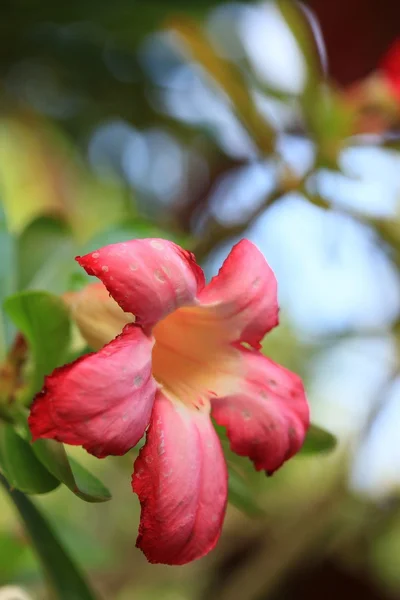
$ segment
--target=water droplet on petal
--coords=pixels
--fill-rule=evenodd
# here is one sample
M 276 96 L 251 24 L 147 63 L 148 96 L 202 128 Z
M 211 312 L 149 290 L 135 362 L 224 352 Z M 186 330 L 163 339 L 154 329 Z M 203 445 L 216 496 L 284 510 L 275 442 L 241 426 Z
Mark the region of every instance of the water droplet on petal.
M 165 283 L 166 279 L 165 275 L 160 269 L 156 269 L 154 272 L 154 276 L 156 280 L 157 280 L 161 283 Z
M 163 249 L 163 245 L 162 242 L 156 240 L 152 240 L 150 243 L 150 246 L 154 248 L 154 249 L 161 250 Z

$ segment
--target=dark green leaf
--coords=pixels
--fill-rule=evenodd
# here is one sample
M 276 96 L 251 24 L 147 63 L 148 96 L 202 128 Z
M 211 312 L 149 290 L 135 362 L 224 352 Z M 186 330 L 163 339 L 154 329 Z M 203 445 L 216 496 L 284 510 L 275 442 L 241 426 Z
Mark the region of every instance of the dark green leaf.
M 326 430 L 316 425 L 312 424 L 309 429 L 303 446 L 301 450 L 301 454 L 312 454 L 332 451 L 336 447 L 337 443 L 337 438 L 332 434 Z
M 25 524 L 28 533 L 45 570 L 49 580 L 59 600 L 95 600 L 95 594 L 91 590 L 77 566 L 62 546 L 48 523 L 33 502 L 22 493 L 16 490 L 11 490 L 5 479 L 0 476 L 0 480 L 10 496 Z
M 54 368 L 62 364 L 68 350 L 70 335 L 70 324 L 68 312 L 62 300 L 46 292 L 34 291 L 24 291 L 6 299 L 4 306 L 6 312 L 27 340 L 33 357 L 34 367 L 29 393 L 30 399 L 42 387 L 44 376 L 52 372 Z
M 109 490 L 93 475 L 72 458 L 67 455 L 62 444 L 52 440 L 38 440 L 32 446 L 34 453 L 52 475 L 62 482 L 75 494 L 82 499 L 88 502 L 103 502 L 109 500 L 111 497 Z
M 33 494 L 39 494 L 46 493 L 54 489 L 60 484 L 59 480 L 52 476 L 49 472 L 37 458 L 28 442 L 23 439 L 10 424 L 2 424 L 0 427 L 0 466 L 11 486 L 26 493 Z
M 259 516 L 263 514 L 263 511 L 256 501 L 256 494 L 250 483 L 245 476 L 241 474 L 235 469 L 233 465 L 228 463 L 229 481 L 229 502 L 231 503 L 243 512 L 251 516 Z

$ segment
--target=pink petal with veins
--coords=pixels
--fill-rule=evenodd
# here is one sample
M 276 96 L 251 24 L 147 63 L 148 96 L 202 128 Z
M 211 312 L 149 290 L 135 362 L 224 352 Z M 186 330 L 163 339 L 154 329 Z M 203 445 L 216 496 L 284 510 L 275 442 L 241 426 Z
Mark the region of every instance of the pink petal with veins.
M 309 409 L 303 386 L 299 377 L 255 351 L 241 348 L 242 360 L 246 364 L 247 372 L 246 378 L 238 382 L 237 393 L 224 397 L 212 399 L 212 415 L 219 425 L 226 427 L 232 450 L 240 455 L 249 457 L 253 462 L 257 470 L 265 469 L 270 475 L 287 460 L 299 451 L 303 443 L 309 424 Z
M 140 500 L 142 509 L 137 545 L 151 563 L 162 563 L 172 565 L 180 565 L 202 557 L 214 548 L 220 536 L 227 502 L 227 470 L 219 440 L 207 412 L 197 411 L 178 402 L 174 403 L 159 391 L 156 398 L 146 442 L 135 462 L 132 485 Z
M 73 445 L 81 445 L 90 453 L 100 458 L 110 455 L 122 455 L 135 445 L 143 435 L 149 421 L 156 390 L 156 383 L 151 374 L 151 354 L 153 340 L 145 336 L 141 329 L 128 323 L 120 335 L 96 353 L 84 356 L 73 362 L 55 370 L 50 376 L 46 377 L 43 390 L 37 395 L 32 405 L 28 423 L 34 440 L 41 438 L 49 438 Z

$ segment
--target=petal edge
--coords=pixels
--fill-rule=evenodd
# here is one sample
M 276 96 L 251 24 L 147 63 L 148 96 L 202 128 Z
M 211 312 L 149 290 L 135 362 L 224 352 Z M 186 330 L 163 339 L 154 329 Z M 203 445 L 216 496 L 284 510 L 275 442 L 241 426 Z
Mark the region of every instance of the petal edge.
M 111 295 L 124 311 L 135 315 L 137 324 L 147 329 L 153 327 L 156 323 L 181 306 L 193 304 L 199 291 L 204 287 L 204 275 L 202 270 L 197 264 L 193 254 L 170 241 L 156 238 L 152 239 L 137 239 L 126 242 L 108 245 L 84 256 L 75 257 L 77 261 L 89 275 L 94 275 L 100 279 Z
M 254 244 L 247 239 L 243 239 L 234 246 L 217 274 L 199 295 L 199 301 L 203 304 L 214 304 L 220 315 L 221 319 L 226 320 L 233 332 L 233 341 L 247 342 L 257 350 L 261 347 L 260 342 L 267 332 L 279 324 L 279 311 L 277 297 L 277 284 L 275 276 L 264 257 Z

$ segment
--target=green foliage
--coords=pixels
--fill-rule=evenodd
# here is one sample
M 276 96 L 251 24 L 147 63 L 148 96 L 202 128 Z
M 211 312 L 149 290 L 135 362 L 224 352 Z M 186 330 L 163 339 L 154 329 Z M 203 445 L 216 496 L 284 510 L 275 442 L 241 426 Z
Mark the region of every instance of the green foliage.
M 28 392 L 25 398 L 28 402 L 32 399 L 34 394 L 42 388 L 44 376 L 51 373 L 53 369 L 63 363 L 68 347 L 70 336 L 70 323 L 68 313 L 61 299 L 45 292 L 35 291 L 24 291 L 7 298 L 4 303 L 4 309 L 27 340 L 32 354 L 33 364 L 31 379 Z
M 63 543 L 87 566 L 97 569 L 104 558 L 104 597 L 118 600 L 137 596 L 130 583 L 143 587 L 143 597 L 180 596 L 179 592 L 151 578 L 165 571 L 151 569 L 149 577 L 133 550 L 140 503 L 132 496 L 129 478 L 133 467 L 130 455 L 95 463 L 116 494 L 112 504 L 110 492 L 96 476 L 68 455 L 63 445 L 53 440 L 32 441 L 27 422 L 27 407 L 51 370 L 87 350 L 80 336 L 72 337 L 68 312 L 60 296 L 93 281 L 73 258 L 111 243 L 145 237 L 164 237 L 193 249 L 196 234 L 200 261 L 221 244 L 245 234 L 263 212 L 289 192 L 301 193 L 321 210 L 332 206 L 318 188 L 318 168 L 339 168 L 342 148 L 363 141 L 353 139 L 357 117 L 374 116 L 374 101 L 358 116 L 350 94 L 328 83 L 306 11 L 292 0 L 273 0 L 294 37 L 305 64 L 305 88 L 296 94 L 276 88 L 256 65 L 239 23 L 233 23 L 244 7 L 233 3 L 234 17 L 207 12 L 221 3 L 214 0 L 159 0 L 73 1 L 66 3 L 14 1 L 7 8 L 7 17 L 0 22 L 0 66 L 4 74 L 0 121 L 0 303 L 9 318 L 0 317 L 0 467 L 2 483 L 20 513 L 58 599 L 90 600 L 95 597 L 44 517 L 24 494 L 44 494 L 58 487 L 57 493 L 38 498 L 37 503 L 62 518 L 53 524 Z M 324 462 L 324 455 L 334 450 L 338 440 L 330 433 L 312 423 L 297 461 L 291 460 L 271 478 L 255 470 L 250 460 L 232 453 L 224 428 L 217 428 L 229 468 L 229 502 L 239 509 L 231 512 L 237 532 L 245 527 L 242 512 L 256 521 L 258 569 L 251 570 L 252 555 L 245 560 L 246 581 L 262 579 L 270 559 L 270 580 L 285 576 L 298 555 L 304 562 L 310 546 L 314 557 L 318 540 L 323 538 L 324 552 L 340 544 L 326 544 L 325 525 L 335 532 L 340 529 L 340 516 L 330 521 L 330 511 L 346 501 L 347 465 L 338 452 Z M 217 220 L 214 203 L 225 194 L 232 175 L 262 162 L 274 169 L 274 188 L 242 224 L 232 192 L 232 227 Z M 311 365 L 323 346 L 305 340 L 285 322 L 266 337 L 262 352 L 301 376 L 307 386 Z M 0 582 L 39 583 L 34 564 L 26 569 L 25 558 L 33 559 L 20 532 L 4 510 L 6 502 L 0 509 Z M 168 177 L 169 155 L 159 169 L 153 167 L 159 160 L 149 141 L 153 133 L 167 135 L 184 155 L 174 198 L 153 177 Z M 301 136 L 316 148 L 315 165 L 299 176 L 280 145 L 287 133 Z M 391 259 L 399 254 L 399 219 L 364 219 L 385 242 Z M 202 86 L 207 84 L 216 109 L 209 120 L 199 109 L 199 122 L 185 113 L 184 99 L 192 109 L 207 96 Z M 15 340 L 16 329 L 27 342 L 28 352 L 19 365 Z M 95 136 L 97 127 L 118 121 L 117 130 L 108 129 L 109 140 Z M 222 580 L 235 576 L 236 565 L 231 561 L 228 569 L 215 569 Z M 189 570 L 167 570 L 176 581 L 193 576 Z M 128 169 L 135 160 L 136 173 L 148 174 L 150 186 Z M 197 587 L 189 584 L 187 598 L 197 597 Z M 164 26 L 166 35 L 145 37 Z M 238 147 L 241 126 L 245 143 L 242 152 Z M 236 535 L 232 537 L 232 556 L 237 556 Z M 359 514 L 356 527 L 362 529 L 363 516 Z M 380 556 L 386 562 L 392 546 Z M 230 148 L 229 121 L 234 142 Z M 376 131 L 385 126 L 377 118 Z M 238 596 L 247 588 L 238 584 Z M 170 71 L 177 80 L 166 81 Z M 195 83 L 199 73 L 203 84 Z
M 97 478 L 71 457 L 68 457 L 62 444 L 52 440 L 39 440 L 32 444 L 33 451 L 36 456 L 52 475 L 62 482 L 75 494 L 83 500 L 90 502 L 103 502 L 108 500 L 112 497 L 109 491 Z
M 68 458 L 62 444 L 48 440 L 40 440 L 31 445 L 16 432 L 11 425 L 4 425 L 2 430 L 1 445 L 2 463 L 4 473 L 14 487 L 28 493 L 42 493 L 57 486 L 61 481 L 76 495 L 88 502 L 102 502 L 111 498 L 110 493 L 100 481 L 72 458 Z M 24 393 L 23 400 L 29 402 L 37 391 L 42 387 L 44 376 L 51 373 L 53 369 L 63 363 L 67 354 L 70 338 L 70 327 L 69 316 L 64 304 L 59 298 L 46 292 L 24 291 L 7 298 L 4 305 L 7 312 L 28 341 L 33 360 L 31 382 L 28 388 L 28 393 Z M 20 421 L 29 440 L 24 413 L 20 414 L 14 412 Z
M 337 442 L 337 438 L 330 432 L 314 424 L 311 424 L 302 448 L 300 454 L 315 454 L 329 452 L 335 449 Z
M 247 458 L 236 455 L 230 448 L 230 444 L 224 427 L 220 426 L 213 422 L 219 436 L 227 462 L 229 478 L 229 502 L 251 517 L 261 517 L 265 512 L 258 500 L 259 489 L 269 485 L 266 480 L 271 481 L 264 472 L 256 472 L 251 463 Z M 309 429 L 303 446 L 299 454 L 309 456 L 313 455 L 317 456 L 322 453 L 330 452 L 335 448 L 337 441 L 335 437 L 330 433 L 322 428 L 312 424 Z
M 2 205 L 0 203 L 0 295 L 0 360 L 5 357 L 7 347 L 11 344 L 13 329 L 10 322 L 5 319 L 2 310 L 2 305 L 4 300 L 7 296 L 15 291 L 16 283 L 16 256 L 15 241 L 8 229 L 7 226 Z
M 32 561 L 34 562 L 33 554 L 29 545 L 27 545 L 25 540 L 15 533 L 4 531 L 0 533 L 0 584 L 6 584 L 13 580 L 17 577 L 19 569 L 23 567 L 30 569 Z
M 6 424 L 0 424 L 0 466 L 10 485 L 15 488 L 29 494 L 41 494 L 49 492 L 59 486 L 60 481 L 51 475 L 38 459 L 35 454 L 30 444 L 26 441 L 17 433 L 12 425 Z
M 75 252 L 70 230 L 64 222 L 50 217 L 42 216 L 30 223 L 21 234 L 18 241 L 18 263 L 19 289 L 31 288 L 45 290 L 57 294 L 64 292 L 68 287 L 69 276 L 72 268 Z
M 91 590 L 77 566 L 61 545 L 49 524 L 32 501 L 27 498 L 23 493 L 16 490 L 12 490 L 5 479 L 0 474 L 0 481 L 8 493 L 19 513 L 45 570 L 47 576 L 59 600 L 95 600 L 96 596 Z
M 258 517 L 263 516 L 264 512 L 257 502 L 254 486 L 254 476 L 253 481 L 236 467 L 237 460 L 230 460 L 228 463 L 228 469 L 229 479 L 228 484 L 229 502 L 251 517 Z M 259 477 L 265 476 L 265 474 L 259 474 Z

